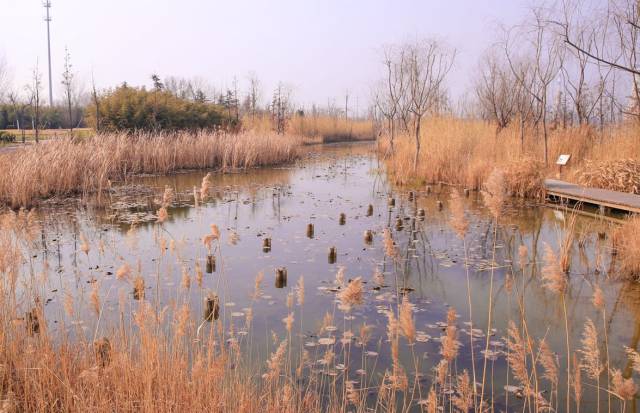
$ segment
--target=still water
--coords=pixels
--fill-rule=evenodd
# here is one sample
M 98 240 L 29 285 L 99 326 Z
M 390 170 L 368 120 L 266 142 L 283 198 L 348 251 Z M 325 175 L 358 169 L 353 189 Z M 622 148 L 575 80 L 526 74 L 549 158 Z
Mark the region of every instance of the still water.
M 485 356 L 495 410 L 522 406 L 506 363 L 504 339 L 510 319 L 520 326 L 520 313 L 525 312 L 529 334 L 536 339 L 545 338 L 557 355 L 561 372 L 567 367 L 564 309 L 559 298 L 545 290 L 540 279 L 545 242 L 556 251 L 570 219 L 568 213 L 525 202 L 511 205 L 497 225 L 476 192 L 463 199 L 470 224 L 465 243 L 450 229 L 449 187 L 436 185 L 414 192 L 392 187 L 371 144 L 314 146 L 296 165 L 212 176 L 212 196 L 195 206 L 194 187 L 199 188 L 206 170 L 159 177 L 140 177 L 111 192 L 105 207 L 47 206 L 37 212 L 43 228 L 23 276 L 37 279 L 50 332 L 88 340 L 112 334 L 121 323 L 132 324 L 129 316 L 140 303 L 133 295 L 131 279 L 117 279 L 117 271 L 126 263 L 145 280 L 145 298 L 157 307 L 171 309 L 188 302 L 195 317 L 204 313 L 206 295 L 214 293 L 220 297 L 220 318 L 243 344 L 252 336 L 252 356 L 258 369 L 277 344 L 273 337 L 286 337 L 287 296 L 304 276 L 305 305 L 295 307 L 294 343 L 310 352 L 310 373 L 362 375 L 363 362 L 348 364 L 338 356 L 326 366 L 321 360 L 329 342 L 337 356 L 364 322 L 374 328 L 367 346 L 352 346 L 351 359 L 368 361 L 366 373 L 372 399 L 384 371 L 390 366 L 386 311 L 397 306 L 398 294 L 407 295 L 414 308 L 417 342 L 411 347 L 401 338 L 400 355 L 411 381 L 414 376 L 414 357 L 418 359 L 423 399 L 433 379 L 433 368 L 440 360 L 440 339 L 450 306 L 457 310 L 460 347 L 454 370 L 471 369 L 468 279 L 472 304 L 476 368 L 481 375 Z M 586 318 L 594 320 L 603 347 L 606 333 L 611 366 L 630 374 L 623 346 L 637 349 L 640 332 L 640 286 L 607 279 L 615 263 L 611 261 L 610 224 L 594 218 L 577 217 L 566 306 L 572 354 L 579 346 Z M 338 309 L 336 275 L 342 267 L 345 281 L 361 276 L 365 283 L 365 302 L 346 313 Z M 201 239 L 209 233 L 211 223 L 220 227 L 221 239 L 217 246 L 215 271 L 207 272 L 207 251 Z M 166 222 L 155 224 L 155 214 L 167 185 L 175 193 Z M 391 231 L 400 255 L 396 262 L 385 256 L 382 234 L 386 227 Z M 603 289 L 607 306 L 603 315 L 591 302 L 595 284 Z M 91 310 L 91 292 L 97 288 L 104 311 L 99 320 Z M 490 352 L 484 352 L 491 291 L 493 310 Z M 593 391 L 583 391 L 582 411 L 595 411 Z M 563 410 L 566 386 L 561 378 L 557 394 L 550 395 Z M 254 280 L 260 272 L 264 275 L 261 295 L 254 297 Z M 250 333 L 244 329 L 244 318 L 251 308 L 254 315 Z M 332 325 L 318 333 L 326 313 L 333 315 Z M 287 283 L 276 280 L 276 269 L 286 267 Z M 521 244 L 528 248 L 525 260 L 518 257 Z M 271 249 L 263 250 L 264 238 L 271 238 Z M 372 231 L 372 242 L 365 241 L 364 231 Z M 635 401 L 626 404 L 627 411 L 636 411 Z M 82 252 L 83 239 L 90 249 Z M 334 247 L 335 260 L 327 252 Z M 313 234 L 308 233 L 308 224 L 313 224 Z M 600 384 L 606 387 L 606 372 Z M 197 267 L 204 273 L 199 281 Z

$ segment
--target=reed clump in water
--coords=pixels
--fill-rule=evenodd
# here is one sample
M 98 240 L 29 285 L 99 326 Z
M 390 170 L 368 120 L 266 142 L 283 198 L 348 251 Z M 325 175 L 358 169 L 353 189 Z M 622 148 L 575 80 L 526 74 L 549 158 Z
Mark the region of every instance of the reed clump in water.
M 640 216 L 634 216 L 629 219 L 620 227 L 616 228 L 613 238 L 614 246 L 619 264 L 619 274 L 623 278 L 636 280 L 640 278 Z
M 242 169 L 288 162 L 296 159 L 300 138 L 266 133 L 243 132 L 236 134 L 203 131 L 195 133 L 171 133 L 104 134 L 81 140 L 62 139 L 32 146 L 0 156 L 0 201 L 14 208 L 31 206 L 40 199 L 80 194 L 85 195 L 107 190 L 113 181 L 124 181 L 127 177 L 137 174 L 167 174 L 183 169 L 195 169 L 214 168 L 222 170 Z

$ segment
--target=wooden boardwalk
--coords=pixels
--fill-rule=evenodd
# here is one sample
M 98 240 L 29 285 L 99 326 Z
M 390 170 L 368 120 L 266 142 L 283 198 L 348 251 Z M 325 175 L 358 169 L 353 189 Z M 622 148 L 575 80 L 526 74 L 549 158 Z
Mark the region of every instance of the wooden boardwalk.
M 595 205 L 601 207 L 614 209 L 636 213 L 640 213 L 640 195 L 601 189 L 584 187 L 579 185 L 553 179 L 546 179 L 544 184 L 546 189 L 547 197 L 552 197 Z

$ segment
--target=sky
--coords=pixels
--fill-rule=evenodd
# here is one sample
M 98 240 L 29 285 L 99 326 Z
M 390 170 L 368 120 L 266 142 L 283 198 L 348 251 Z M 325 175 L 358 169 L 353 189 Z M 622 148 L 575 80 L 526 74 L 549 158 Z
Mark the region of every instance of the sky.
M 54 100 L 60 98 L 65 46 L 69 50 L 74 71 L 87 90 L 93 74 L 98 88 L 114 86 L 125 81 L 132 85 L 151 85 L 150 75 L 205 78 L 218 88 L 228 87 L 236 76 L 241 91 L 247 88 L 247 75 L 254 71 L 261 80 L 265 103 L 280 80 L 289 86 L 298 105 L 307 107 L 314 103 L 324 106 L 331 101 L 341 105 L 348 90 L 350 104 L 363 112 L 371 101 L 372 88 L 383 73 L 382 50 L 384 46 L 418 38 L 436 37 L 457 50 L 456 64 L 447 81 L 453 96 L 459 96 L 470 87 L 479 56 L 499 38 L 500 24 L 513 25 L 521 20 L 531 3 L 519 0 L 254 0 L 51 0 L 51 39 Z M 8 64 L 15 89 L 27 83 L 37 62 L 43 75 L 44 89 L 48 89 L 46 27 L 42 0 L 0 0 L 0 54 Z

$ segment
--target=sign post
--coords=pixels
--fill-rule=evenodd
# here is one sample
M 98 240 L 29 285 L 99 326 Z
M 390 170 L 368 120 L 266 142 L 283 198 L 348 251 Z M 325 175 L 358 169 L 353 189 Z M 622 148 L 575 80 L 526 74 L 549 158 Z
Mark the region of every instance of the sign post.
M 559 167 L 559 175 L 561 176 L 563 166 L 567 165 L 568 161 L 570 160 L 571 156 L 570 154 L 560 154 L 558 158 L 556 162 L 556 163 Z

